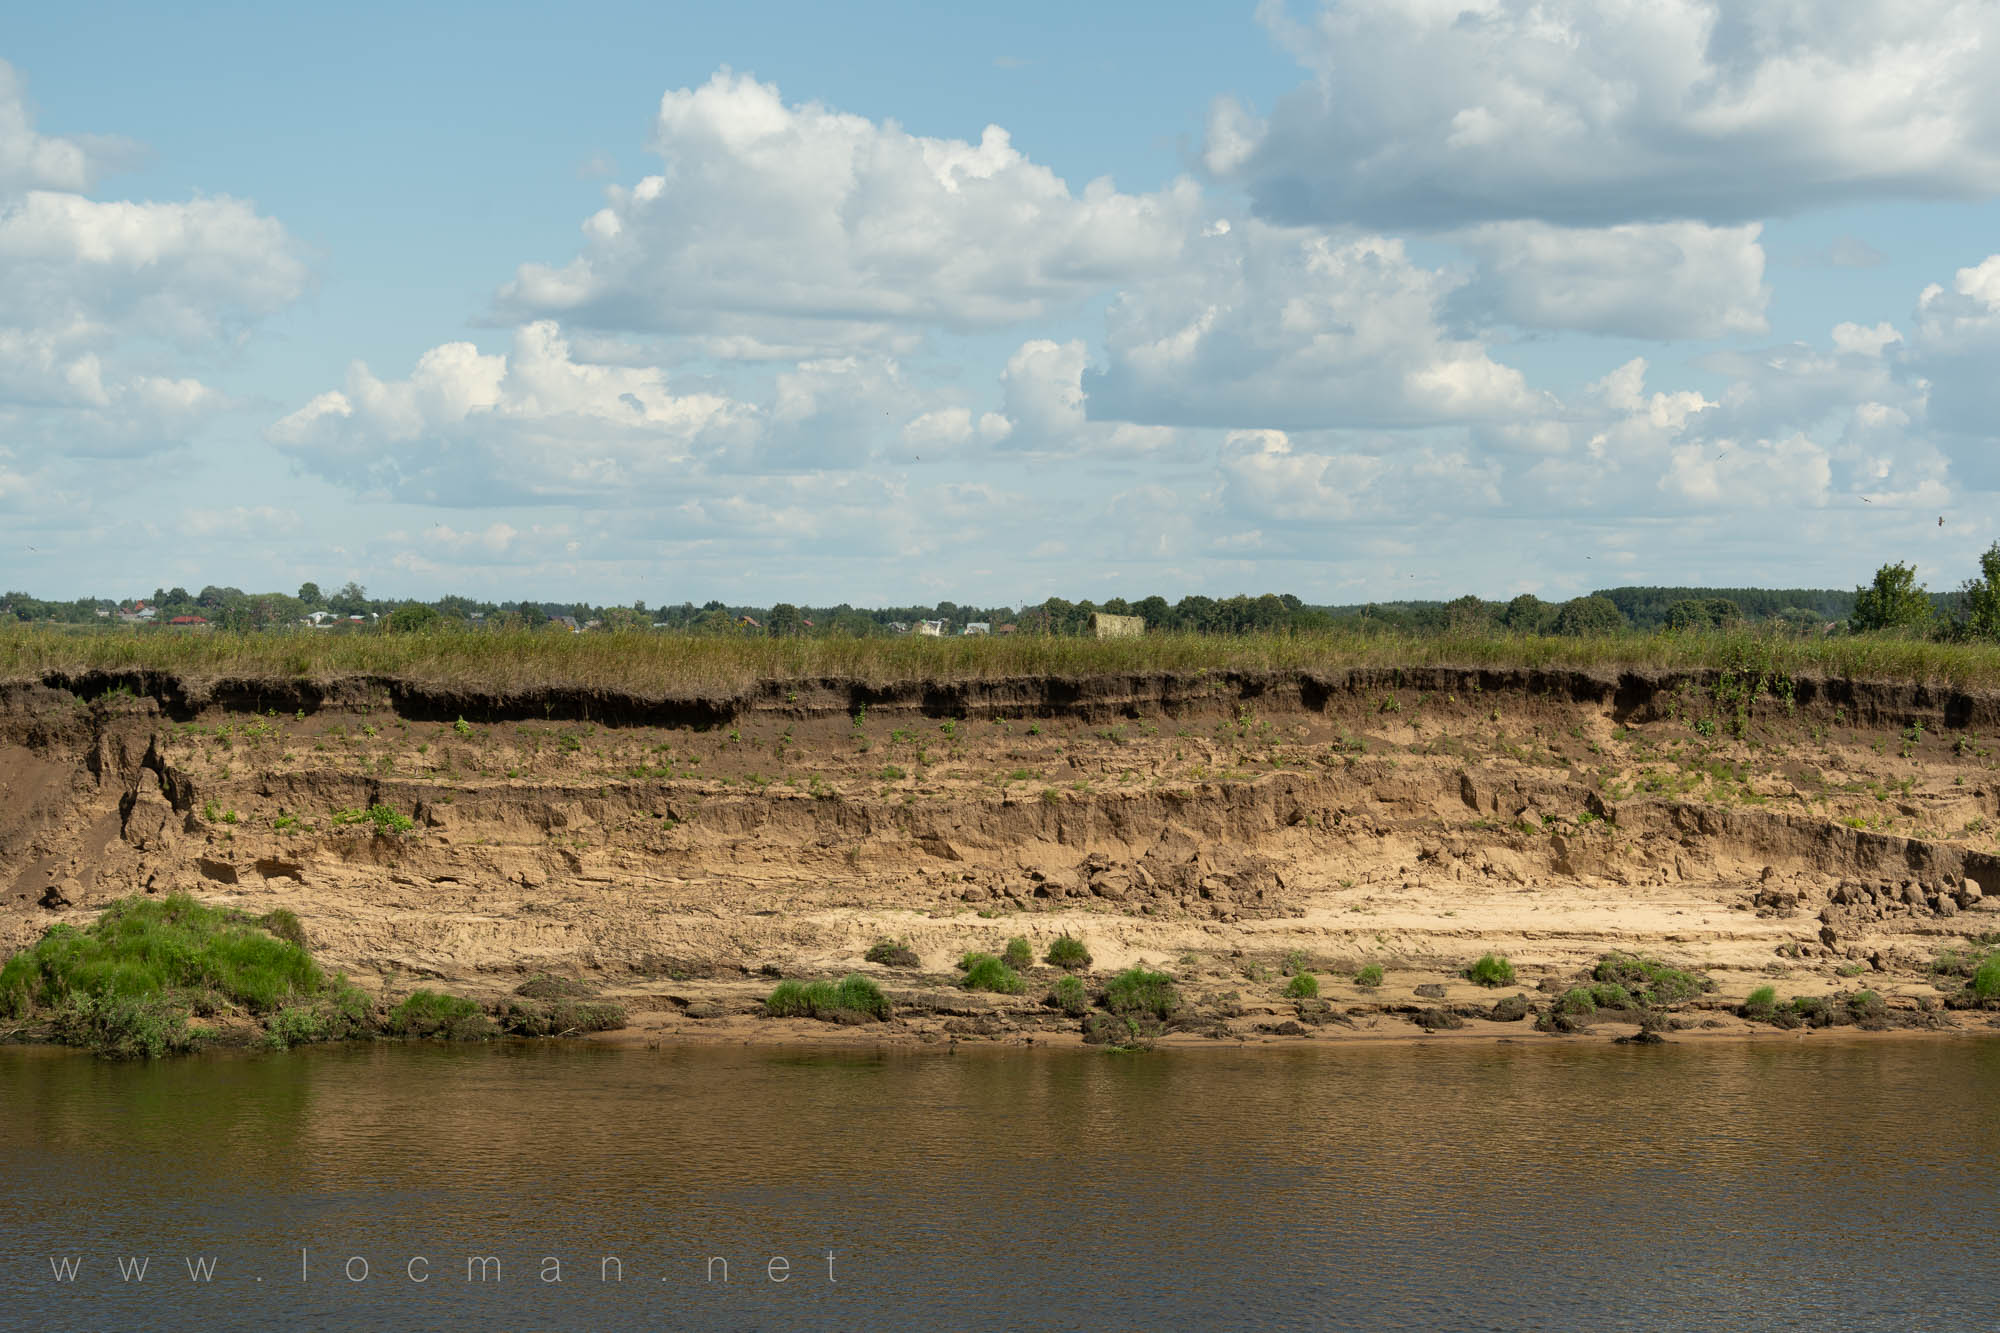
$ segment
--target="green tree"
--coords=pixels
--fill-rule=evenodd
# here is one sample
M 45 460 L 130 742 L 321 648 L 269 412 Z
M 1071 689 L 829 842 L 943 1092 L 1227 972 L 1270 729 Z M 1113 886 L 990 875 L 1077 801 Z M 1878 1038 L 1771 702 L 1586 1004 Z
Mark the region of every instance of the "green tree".
M 765 627 L 768 635 L 775 637 L 794 637 L 803 633 L 805 628 L 805 616 L 795 604 L 779 603 L 771 607 Z
M 441 619 L 440 613 L 432 606 L 411 602 L 399 607 L 390 614 L 384 624 L 386 632 L 397 633 L 418 632 L 435 626 Z
M 1916 566 L 1898 563 L 1881 565 L 1876 574 L 1872 586 L 1857 589 L 1854 608 L 1849 623 L 1851 630 L 1858 633 L 1875 631 L 1921 629 L 1929 624 L 1933 610 L 1928 593 L 1915 580 Z
M 1611 600 L 1598 594 L 1563 603 L 1557 611 L 1553 627 L 1557 634 L 1576 637 L 1617 632 L 1627 626 L 1625 616 Z
M 1963 587 L 1966 629 L 1972 636 L 2000 640 L 2000 542 L 1995 542 L 1980 558 L 1981 576 L 1967 581 Z
M 308 581 L 301 584 L 297 594 L 297 599 L 309 608 L 320 608 L 324 603 L 324 597 L 316 582 Z
M 1535 595 L 1523 593 L 1508 602 L 1501 616 L 1502 622 L 1509 631 L 1519 634 L 1536 634 L 1545 632 L 1553 615 L 1554 608 Z

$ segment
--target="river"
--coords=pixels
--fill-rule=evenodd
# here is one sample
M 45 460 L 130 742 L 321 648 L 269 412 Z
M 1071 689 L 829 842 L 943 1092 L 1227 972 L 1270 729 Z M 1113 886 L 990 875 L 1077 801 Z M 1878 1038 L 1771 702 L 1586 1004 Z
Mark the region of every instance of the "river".
M 1005 1049 L 883 1053 L 531 1044 L 459 1047 L 382 1044 L 121 1065 L 48 1049 L 0 1048 L 0 1326 L 15 1328 L 769 1328 L 1992 1329 L 2000 1326 L 2000 1041 L 1789 1036 L 1644 1048 L 1548 1041 L 1107 1053 Z

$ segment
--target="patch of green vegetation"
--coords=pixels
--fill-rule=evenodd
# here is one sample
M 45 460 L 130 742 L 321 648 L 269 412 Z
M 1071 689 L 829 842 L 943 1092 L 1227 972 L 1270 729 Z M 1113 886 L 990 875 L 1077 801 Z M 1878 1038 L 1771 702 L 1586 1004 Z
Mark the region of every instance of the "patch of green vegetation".
M 88 1048 L 107 1058 L 159 1058 L 196 1049 L 202 1040 L 200 1032 L 189 1027 L 189 1007 L 162 993 L 130 995 L 75 992 L 66 995 L 54 1013 L 55 1035 L 64 1043 Z
M 1357 986 L 1367 989 L 1379 987 L 1383 983 L 1385 972 L 1380 964 L 1371 963 L 1363 966 L 1356 973 L 1354 979 Z
M 1745 1018 L 1761 1021 L 1770 1021 L 1776 1009 L 1776 993 L 1774 987 L 1766 985 L 1752 991 L 1743 1004 L 1741 1012 Z
M 1168 1019 L 1180 1007 L 1181 1001 L 1173 980 L 1168 974 L 1136 965 L 1115 975 L 1105 988 L 1104 1006 L 1114 1014 L 1127 1017 L 1145 1014 L 1160 1020 Z
M 36 944 L 15 954 L 0 971 L 0 1011 L 19 1019 L 41 1008 L 56 1009 L 78 995 L 97 1002 L 115 999 L 182 1005 L 196 992 L 212 992 L 224 1003 L 265 1015 L 294 1000 L 318 995 L 328 981 L 300 945 L 278 937 L 243 914 L 204 906 L 180 892 L 162 899 L 130 898 L 113 903 L 84 931 L 61 923 L 51 927 Z M 91 1013 L 109 1013 L 99 1005 Z
M 1602 956 L 1594 969 L 1593 978 L 1596 982 L 1617 984 L 1626 988 L 1642 1003 L 1651 1006 L 1667 1006 L 1691 1000 L 1714 988 L 1713 980 L 1697 972 L 1672 967 L 1655 959 L 1634 954 L 1615 953 Z
M 1073 1017 L 1081 1017 L 1088 1012 L 1090 1005 L 1087 989 L 1081 979 L 1071 974 L 1058 980 L 1046 998 L 1044 1003 Z
M 879 986 L 871 979 L 859 974 L 849 974 L 837 983 L 823 980 L 807 982 L 788 980 L 780 982 L 765 1001 L 767 1014 L 774 1017 L 806 1017 L 828 1022 L 855 1023 L 872 1020 L 885 1021 L 891 1016 L 891 1006 Z
M 1484 955 L 1469 967 L 1464 974 L 1468 979 L 1482 986 L 1496 987 L 1514 984 L 1516 977 L 1515 969 L 1505 956 L 1489 953 Z
M 1019 994 L 1025 987 L 1018 973 L 1001 959 L 991 954 L 975 952 L 966 954 L 961 960 L 960 967 L 965 973 L 959 984 L 965 989 L 1005 994 Z
M 1311 973 L 1300 971 L 1294 973 L 1286 987 L 1284 993 L 1287 998 L 1298 999 L 1310 999 L 1319 997 L 1319 988 L 1316 977 Z
M 310 947 L 300 919 L 290 909 L 276 908 L 257 918 L 257 924 L 272 935 L 294 945 L 303 950 Z
M 376 836 L 391 836 L 410 832 L 415 826 L 414 820 L 378 802 L 365 809 L 352 808 L 338 809 L 332 812 L 329 820 L 336 826 L 371 825 Z
M 1093 961 L 1090 951 L 1081 939 L 1067 934 L 1061 934 L 1051 943 L 1045 955 L 1045 962 L 1068 971 L 1077 971 L 1089 968 Z
M 1970 987 L 1976 999 L 1984 1004 L 2000 998 L 2000 951 L 1988 956 L 1973 972 Z
M 1281 973 L 1289 977 L 1305 971 L 1309 965 L 1309 961 L 1305 951 L 1295 949 L 1286 953 L 1281 964 Z
M 589 997 L 595 993 L 594 988 L 585 982 L 544 973 L 539 973 L 515 987 L 514 995 L 539 1000 L 552 1000 Z
M 510 1034 L 534 1037 L 553 1037 L 616 1029 L 626 1026 L 627 1016 L 623 1006 L 609 1001 L 562 998 L 551 1000 L 517 998 L 507 1002 L 499 1011 L 498 1020 L 500 1027 Z
M 1033 958 L 1031 945 L 1026 937 L 1018 936 L 1009 939 L 1001 955 L 1001 959 L 1008 967 L 1018 971 L 1023 970 L 1032 965 Z
M 920 959 L 916 952 L 903 940 L 881 937 L 874 942 L 864 956 L 866 961 L 884 966 L 899 968 L 915 968 L 920 966 Z
M 484 1040 L 497 1035 L 499 1028 L 474 1002 L 466 998 L 426 989 L 418 989 L 391 1010 L 386 1025 L 388 1032 L 405 1037 L 461 1041 Z

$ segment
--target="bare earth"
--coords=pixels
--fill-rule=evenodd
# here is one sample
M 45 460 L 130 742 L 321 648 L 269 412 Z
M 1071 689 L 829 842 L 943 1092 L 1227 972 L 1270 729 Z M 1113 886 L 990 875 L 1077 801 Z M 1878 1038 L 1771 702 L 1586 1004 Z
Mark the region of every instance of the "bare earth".
M 208 902 L 297 912 L 321 961 L 391 1000 L 422 984 L 494 999 L 537 972 L 583 979 L 627 1006 L 634 1025 L 610 1039 L 820 1042 L 1079 1041 L 1077 1022 L 1040 1003 L 1058 972 L 1038 964 L 1019 998 L 967 993 L 955 984 L 958 957 L 1027 936 L 1037 956 L 1062 932 L 1085 940 L 1099 976 L 1140 961 L 1172 972 L 1191 1006 L 1170 1040 L 1381 1040 L 1419 1036 L 1441 1011 L 1472 1015 L 1519 991 L 1540 1003 L 1617 949 L 1708 972 L 1718 988 L 1679 1016 L 1696 1033 L 1752 1030 L 1729 1011 L 1758 985 L 1788 996 L 1871 990 L 1937 1028 L 1986 1031 L 1986 1013 L 1941 1011 L 1961 980 L 1933 976 L 1932 961 L 2000 929 L 2000 700 L 1899 687 L 1812 681 L 1747 699 L 1728 678 L 1597 678 L 1560 672 L 1429 671 L 1000 682 L 865 690 L 838 682 L 777 683 L 727 701 L 440 697 L 384 683 L 41 681 L 0 687 L 0 956 L 123 895 L 188 890 Z M 876 976 L 897 1006 L 891 1023 L 848 1026 L 760 1016 L 774 977 L 836 977 L 852 970 Z M 1462 979 L 1467 964 L 1489 950 L 1514 961 L 1518 984 L 1494 991 Z M 1318 978 L 1324 1006 L 1283 999 L 1283 961 L 1295 952 Z M 886 969 L 862 958 L 883 937 L 907 941 L 921 967 Z M 416 821 L 401 834 L 335 818 L 380 804 Z M 1462 1034 L 1539 1038 L 1526 1025 L 1473 1018 Z M 1387 973 L 1376 990 L 1351 980 L 1369 962 Z

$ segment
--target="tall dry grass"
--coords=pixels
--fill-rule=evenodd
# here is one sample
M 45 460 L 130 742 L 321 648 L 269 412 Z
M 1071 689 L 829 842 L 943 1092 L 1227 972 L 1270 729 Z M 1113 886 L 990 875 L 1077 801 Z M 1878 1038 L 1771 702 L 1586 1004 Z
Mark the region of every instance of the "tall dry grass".
M 1136 639 L 1006 638 L 759 638 L 659 633 L 599 634 L 449 630 L 410 634 L 286 631 L 246 634 L 121 629 L 76 631 L 27 626 L 0 629 L 0 680 L 38 679 L 52 672 L 154 669 L 197 680 L 225 677 L 328 680 L 349 675 L 372 675 L 467 689 L 587 688 L 659 696 L 738 691 L 759 681 L 833 679 L 882 684 L 900 681 L 1140 673 L 1432 666 L 1673 670 L 1729 669 L 1782 675 L 1925 683 L 1973 689 L 2000 688 L 2000 644 L 1945 644 L 1870 636 L 1801 640 L 1747 633 L 1675 635 L 1633 633 L 1587 638 L 1462 634 L 1423 636 L 1326 633 L 1220 636 L 1157 633 Z

